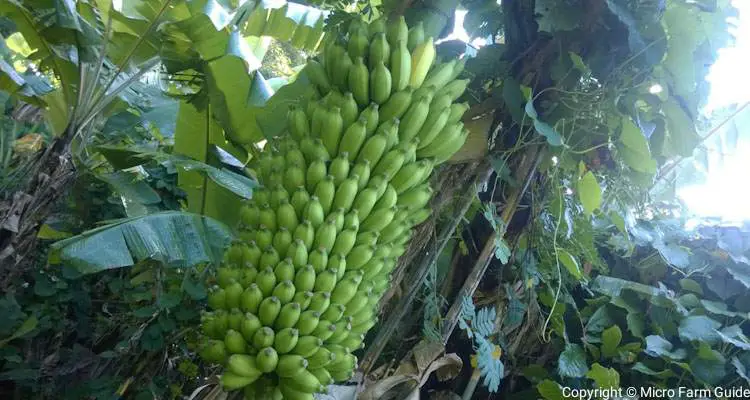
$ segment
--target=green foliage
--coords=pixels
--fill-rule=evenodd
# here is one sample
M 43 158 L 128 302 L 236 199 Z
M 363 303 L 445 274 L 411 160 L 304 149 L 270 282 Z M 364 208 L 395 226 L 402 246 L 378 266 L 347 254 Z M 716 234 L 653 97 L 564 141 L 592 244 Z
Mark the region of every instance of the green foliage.
M 51 247 L 50 262 L 54 264 L 64 263 L 84 274 L 94 273 L 106 268 L 117 268 L 134 265 L 140 261 L 153 260 L 178 268 L 185 268 L 207 263 L 217 264 L 221 259 L 224 249 L 229 244 L 231 237 L 228 229 L 219 223 L 203 216 L 171 211 L 141 217 L 131 218 L 95 229 L 74 237 L 57 242 Z M 101 248 L 107 248 L 107 252 L 102 252 Z
M 538 133 L 546 138 L 548 144 L 552 146 L 563 146 L 563 140 L 561 136 L 553 127 L 539 119 L 539 116 L 533 104 L 533 99 L 528 99 L 525 108 L 526 115 L 532 119 L 534 127 L 537 132 Z
M 437 342 L 442 340 L 443 322 L 441 318 L 441 313 L 447 302 L 442 296 L 439 291 L 438 284 L 438 262 L 432 265 L 425 280 L 422 301 L 424 305 L 422 329 L 423 336 L 429 340 Z M 441 254 L 441 259 L 446 260 L 446 263 L 450 264 L 452 257 L 451 252 Z
M 541 323 L 528 318 L 522 327 L 536 330 L 542 341 L 528 340 L 507 354 L 506 367 L 520 370 L 546 353 L 555 355 L 533 379 L 525 375 L 544 399 L 562 399 L 561 387 L 677 386 L 701 387 L 726 386 L 746 378 L 746 364 L 734 354 L 744 354 L 747 332 L 733 327 L 747 318 L 746 291 L 750 280 L 743 271 L 748 264 L 743 231 L 730 234 L 730 229 L 685 232 L 674 196 L 673 176 L 678 176 L 679 185 L 706 174 L 709 153 L 735 141 L 730 124 L 697 153 L 702 155 L 685 174 L 660 176 L 665 166 L 692 154 L 705 127 L 698 114 L 706 93 L 705 73 L 728 38 L 725 18 L 734 11 L 727 2 L 718 2 L 712 7 L 680 1 L 604 2 L 595 11 L 584 1 L 536 1 L 534 11 L 517 2 L 461 2 L 470 10 L 464 23 L 472 38 L 498 34 L 466 67 L 478 108 L 495 107 L 498 136 L 490 137 L 490 151 L 500 190 L 519 186 L 512 181 L 514 162 L 522 163 L 530 146 L 542 147 L 545 152 L 537 172 L 544 182 L 532 182 L 532 193 L 521 201 L 532 222 L 515 230 L 495 222 L 494 210 L 507 206 L 504 192 L 496 203 L 487 205 L 486 224 L 502 237 L 494 243 L 504 265 L 510 252 L 502 236 L 519 237 L 513 248 L 513 261 L 480 285 L 482 293 L 502 290 L 498 286 L 521 288 L 507 296 L 507 311 L 517 309 L 516 296 L 543 310 Z M 505 341 L 516 332 L 503 327 Z M 527 383 L 519 379 L 503 387 Z
M 719 47 L 726 43 L 727 2 L 642 1 L 632 2 L 605 1 L 597 9 L 582 1 L 536 1 L 532 11 L 521 2 L 461 1 L 468 12 L 464 25 L 470 36 L 491 40 L 466 66 L 466 76 L 473 79 L 467 100 L 492 105 L 503 135 L 490 138 L 493 166 L 501 182 L 515 188 L 515 159 L 526 149 L 539 145 L 547 152 L 532 186 L 529 224 L 516 233 L 497 214 L 495 204 L 487 205 L 483 214 L 495 236 L 495 256 L 504 266 L 495 283 L 508 304 L 477 309 L 470 297 L 463 298 L 459 325 L 471 339 L 485 387 L 498 392 L 501 380 L 523 375 L 544 399 L 562 399 L 561 385 L 582 387 L 730 385 L 749 380 L 750 342 L 746 328 L 750 288 L 748 231 L 707 227 L 689 233 L 647 194 L 659 169 L 676 158 L 692 155 L 701 135 L 696 116 L 707 89 L 703 78 Z M 4 112 L 22 101 L 43 108 L 46 125 L 2 126 L 1 149 L 3 199 L 18 176 L 5 171 L 23 171 L 25 158 L 11 151 L 11 142 L 29 133 L 61 134 L 74 125 L 77 165 L 83 174 L 67 198 L 40 230 L 39 260 L 50 258 L 56 265 L 37 265 L 8 284 L 15 289 L 0 299 L 0 397 L 47 398 L 108 398 L 132 378 L 126 397 L 181 398 L 210 373 L 194 357 L 199 305 L 207 297 L 204 277 L 232 236 L 225 224 L 235 224 L 241 200 L 251 197 L 255 184 L 244 167 L 262 140 L 283 134 L 285 116 L 291 105 L 303 105 L 312 94 L 304 72 L 277 89 L 258 72 L 270 37 L 282 38 L 311 27 L 318 31 L 324 14 L 305 6 L 276 2 L 281 21 L 293 27 L 291 33 L 276 29 L 252 34 L 248 20 L 260 2 L 201 1 L 127 0 L 119 11 L 106 2 L 45 1 L 0 3 L 0 101 Z M 407 12 L 408 19 L 421 19 L 432 36 L 444 36 L 446 17 L 458 4 L 444 0 L 425 10 L 418 1 Z M 425 288 L 423 334 L 438 337 L 444 300 L 437 295 L 437 272 L 432 270 Z M 355 11 L 374 18 L 400 5 L 370 1 L 353 4 Z M 352 18 L 339 4 L 326 3 L 329 33 Z M 523 347 L 505 346 L 517 337 L 550 339 L 550 344 Z M 693 169 L 678 174 L 681 181 L 705 174 L 711 163 L 696 161 Z M 462 43 L 446 42 L 440 51 L 475 54 Z M 711 141 L 695 152 L 702 157 L 724 145 Z M 722 143 L 735 143 L 736 132 L 727 131 L 715 136 Z M 542 366 L 534 357 L 541 346 L 552 355 Z M 499 345 L 516 351 L 500 360 Z M 657 83 L 664 89 L 657 95 L 648 90 Z M 511 247 L 505 233 L 519 234 Z M 549 319 L 534 326 L 538 314 Z
M 483 378 L 483 385 L 492 393 L 497 392 L 500 386 L 500 383 L 504 376 L 504 365 L 500 358 L 500 347 L 493 343 L 491 337 L 495 335 L 496 331 L 496 323 L 497 315 L 494 307 L 486 307 L 477 311 L 475 306 L 471 298 L 466 296 L 461 299 L 461 309 L 459 319 L 459 327 L 472 339 L 476 356 L 477 365 Z
M 597 209 L 600 207 L 602 200 L 602 195 L 601 190 L 595 177 L 591 171 L 586 172 L 578 183 L 578 188 L 577 193 L 585 214 L 590 215 Z
M 495 251 L 494 253 L 495 257 L 503 263 L 507 263 L 509 261 L 511 254 L 511 250 L 503 237 L 506 228 L 505 228 L 503 220 L 496 215 L 494 208 L 486 207 L 484 211 L 484 216 L 496 233 L 495 240 Z
M 564 383 L 566 377 L 590 377 L 599 388 L 605 383 L 639 387 L 675 385 L 678 380 L 690 387 L 727 385 L 743 377 L 744 371 L 741 359 L 750 347 L 746 333 L 737 325 L 748 319 L 742 291 L 727 291 L 727 287 L 744 286 L 741 279 L 735 279 L 729 272 L 738 263 L 719 247 L 718 232 L 725 234 L 735 229 L 729 228 L 701 228 L 699 232 L 685 232 L 681 226 L 668 219 L 648 221 L 629 222 L 627 232 L 636 245 L 632 256 L 620 256 L 603 246 L 600 251 L 607 252 L 612 264 L 619 265 L 611 270 L 609 275 L 598 275 L 588 287 L 593 293 L 583 298 L 587 304 L 577 312 L 584 330 L 582 338 L 571 329 L 577 323 L 568 323 L 555 329 L 556 333 L 567 341 L 558 361 L 558 373 Z M 665 250 L 667 243 L 671 247 L 685 252 L 677 258 L 672 250 Z M 609 231 L 612 236 L 623 235 L 613 226 Z M 735 256 L 745 251 L 735 247 Z M 540 393 L 551 390 L 538 386 Z M 570 300 L 562 300 L 574 307 Z M 700 269 L 690 266 L 703 265 Z
M 64 202 L 55 208 L 39 232 L 38 260 L 30 270 L 3 284 L 15 288 L 2 303 L 3 323 L 0 375 L 4 383 L 0 397 L 47 398 L 110 398 L 115 392 L 137 399 L 148 395 L 174 399 L 190 393 L 198 382 L 194 378 L 209 374 L 193 359 L 197 345 L 193 330 L 199 321 L 199 302 L 206 297 L 205 274 L 210 264 L 217 263 L 232 234 L 220 223 L 205 216 L 183 213 L 185 196 L 176 183 L 178 171 L 191 170 L 234 198 L 251 196 L 254 185 L 241 168 L 229 171 L 220 158 L 205 157 L 215 146 L 190 160 L 176 155 L 172 144 L 184 136 L 177 114 L 181 97 L 205 105 L 205 99 L 221 99 L 208 84 L 224 84 L 210 73 L 231 74 L 210 61 L 214 58 L 240 59 L 240 65 L 253 59 L 240 54 L 246 50 L 240 39 L 230 43 L 229 12 L 216 2 L 206 2 L 200 7 L 187 7 L 184 2 L 143 1 L 124 2 L 122 10 L 111 9 L 108 2 L 76 3 L 43 1 L 34 3 L 6 2 L 0 6 L 0 18 L 12 19 L 8 51 L 0 51 L 1 62 L 20 68 L 19 73 L 4 67 L 0 73 L 0 88 L 11 95 L 10 109 L 22 101 L 41 106 L 49 131 L 70 136 L 79 175 Z M 224 135 L 234 139 L 233 116 L 219 113 L 214 143 L 240 156 L 246 151 L 230 145 Z M 254 82 L 246 66 L 235 75 L 223 75 L 241 88 L 239 81 Z M 14 154 L 9 165 L 21 172 L 23 159 Z M 35 127 L 21 126 L 21 132 L 13 132 L 12 141 Z M 3 180 L 2 200 L 14 192 Z M 179 367 L 161 361 L 176 358 L 183 360 Z M 55 264 L 45 268 L 48 249 Z M 265 97 L 259 101 L 246 92 L 245 98 L 253 97 L 253 106 L 260 106 Z M 22 181 L 12 174 L 7 181 L 17 184 Z M 104 36 L 110 37 L 106 47 L 99 47 Z M 65 239 L 48 248 L 51 240 Z M 249 134 L 263 138 L 257 129 Z M 25 45 L 37 51 L 25 53 Z M 246 113 L 244 104 L 236 113 Z

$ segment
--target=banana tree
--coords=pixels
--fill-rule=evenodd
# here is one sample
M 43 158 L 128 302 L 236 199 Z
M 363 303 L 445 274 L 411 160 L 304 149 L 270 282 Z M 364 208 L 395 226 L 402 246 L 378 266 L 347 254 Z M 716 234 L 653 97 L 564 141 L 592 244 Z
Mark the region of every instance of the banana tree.
M 33 51 L 28 57 L 29 63 L 46 77 L 55 89 L 33 99 L 45 108 L 45 117 L 54 136 L 52 143 L 38 153 L 29 167 L 20 190 L 12 194 L 0 217 L 0 259 L 6 268 L 0 272 L 4 280 L 15 272 L 10 270 L 22 262 L 33 245 L 35 233 L 41 221 L 45 219 L 58 198 L 63 194 L 76 175 L 77 156 L 84 156 L 86 147 L 102 118 L 118 105 L 130 84 L 157 65 L 156 50 L 147 44 L 156 32 L 156 27 L 168 9 L 169 2 L 142 2 L 151 12 L 140 16 L 138 20 L 125 18 L 109 11 L 109 5 L 102 1 L 105 8 L 101 9 L 92 3 L 41 1 L 25 2 L 11 1 L 0 4 L 0 16 L 12 21 L 18 33 Z M 18 76 L 0 89 L 15 93 L 26 85 Z M 12 72 L 4 68 L 3 72 L 7 77 Z
M 115 7 L 104 1 L 83 4 L 51 1 L 11 2 L 0 6 L 0 16 L 12 21 L 18 29 L 14 37 L 32 50 L 27 54 L 30 71 L 39 71 L 54 89 L 47 93 L 36 93 L 13 68 L 0 68 L 0 88 L 13 94 L 16 99 L 41 105 L 54 136 L 53 142 L 36 158 L 27 183 L 12 198 L 0 219 L 4 223 L 0 237 L 0 258 L 21 262 L 34 243 L 35 232 L 81 167 L 90 164 L 97 154 L 110 155 L 123 149 L 90 146 L 99 134 L 108 128 L 110 118 L 121 118 L 123 114 L 147 124 L 159 112 L 157 104 L 149 103 L 153 94 L 137 90 L 153 79 L 166 88 L 167 94 L 181 100 L 170 124 L 174 125 L 174 152 L 203 164 L 178 163 L 181 187 L 188 193 L 188 210 L 228 221 L 236 220 L 235 204 L 244 196 L 237 193 L 247 189 L 226 186 L 227 179 L 237 183 L 239 178 L 222 169 L 222 158 L 234 164 L 239 172 L 264 135 L 256 116 L 270 111 L 262 107 L 273 91 L 258 72 L 268 39 L 288 29 L 303 31 L 317 26 L 315 35 L 322 35 L 321 25 L 326 13 L 303 5 L 283 2 L 260 3 L 246 2 L 236 9 L 230 9 L 215 1 L 142 0 Z M 287 28 L 254 33 L 248 17 L 259 14 L 265 10 Z

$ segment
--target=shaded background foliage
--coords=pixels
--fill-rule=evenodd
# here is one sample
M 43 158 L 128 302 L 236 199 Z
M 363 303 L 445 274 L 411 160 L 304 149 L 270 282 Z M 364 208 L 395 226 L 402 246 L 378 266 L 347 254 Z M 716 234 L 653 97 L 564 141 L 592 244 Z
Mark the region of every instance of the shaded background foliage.
M 65 186 L 54 193 L 55 202 L 23 215 L 33 222 L 25 235 L 14 236 L 3 218 L 0 277 L 6 294 L 0 301 L 0 395 L 4 398 L 183 398 L 214 375 L 195 356 L 195 334 L 212 264 L 231 240 L 240 202 L 250 197 L 255 183 L 244 166 L 264 138 L 283 134 L 287 109 L 310 95 L 305 75 L 296 69 L 315 49 L 294 38 L 295 32 L 323 34 L 348 23 L 354 15 L 405 14 L 410 24 L 420 20 L 430 36 L 447 37 L 456 7 L 468 10 L 463 26 L 471 38 L 485 38 L 487 45 L 478 50 L 453 39 L 438 45 L 440 56 L 466 55 L 467 101 L 472 107 L 465 120 L 480 148 L 437 174 L 435 182 L 442 190 L 432 204 L 437 216 L 426 223 L 397 270 L 381 324 L 370 333 L 361 359 L 371 381 L 391 375 L 390 363 L 405 365 L 422 342 L 439 343 L 439 352 L 458 353 L 465 366 L 451 386 L 465 388 L 463 396 L 561 399 L 561 387 L 674 386 L 710 387 L 749 384 L 750 342 L 743 324 L 748 317 L 748 227 L 710 226 L 686 231 L 674 187 L 699 173 L 671 165 L 706 148 L 711 121 L 701 119 L 699 109 L 709 90 L 704 78 L 719 49 L 729 42 L 726 17 L 733 12 L 727 1 L 507 0 L 498 5 L 496 1 L 320 2 L 129 1 L 116 11 L 105 1 L 66 2 L 37 0 L 0 4 L 0 100 L 3 104 L 0 209 L 5 217 L 18 203 L 18 193 L 34 196 L 20 174 L 51 176 L 53 169 L 37 160 L 51 148 L 74 166 Z M 433 376 L 421 390 L 425 396 L 449 388 Z M 398 319 L 399 300 L 423 318 Z M 446 250 L 434 259 L 426 255 L 443 242 Z M 267 15 L 259 29 L 252 15 Z M 713 137 L 737 135 L 728 128 Z

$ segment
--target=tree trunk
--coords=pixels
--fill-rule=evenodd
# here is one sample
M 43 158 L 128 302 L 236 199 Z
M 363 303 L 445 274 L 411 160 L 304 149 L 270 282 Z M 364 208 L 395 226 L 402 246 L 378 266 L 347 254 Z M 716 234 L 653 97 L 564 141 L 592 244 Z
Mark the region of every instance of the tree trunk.
M 40 150 L 25 176 L 26 182 L 8 199 L 0 204 L 0 289 L 7 289 L 13 278 L 22 274 L 29 264 L 31 253 L 35 247 L 38 230 L 45 219 L 51 214 L 56 203 L 65 193 L 66 189 L 76 176 L 76 172 L 70 152 L 70 135 L 65 135 L 55 140 L 45 149 Z

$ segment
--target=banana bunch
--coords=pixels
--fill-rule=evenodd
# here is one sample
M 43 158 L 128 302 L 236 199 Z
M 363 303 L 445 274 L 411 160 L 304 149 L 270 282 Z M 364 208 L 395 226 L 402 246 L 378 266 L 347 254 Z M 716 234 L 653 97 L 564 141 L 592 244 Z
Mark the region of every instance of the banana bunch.
M 350 379 L 358 361 L 352 353 L 362 348 L 365 335 L 377 322 L 377 303 L 389 286 L 390 276 L 411 237 L 413 227 L 430 217 L 429 203 L 433 192 L 428 180 L 435 166 L 447 159 L 462 146 L 468 134 L 460 119 L 469 106 L 455 102 L 465 90 L 467 81 L 455 79 L 463 70 L 463 62 L 455 60 L 436 64 L 433 38 L 426 38 L 420 24 L 409 30 L 402 17 L 387 24 L 384 20 L 352 23 L 345 39 L 328 39 L 320 59 L 308 61 L 305 70 L 318 95 L 302 106 L 291 107 L 287 118 L 288 134 L 270 141 L 252 166 L 262 186 L 240 212 L 240 240 L 228 249 L 207 300 L 211 311 L 203 314 L 202 329 L 206 339 L 200 353 L 205 360 L 225 365 L 220 382 L 226 390 L 243 390 L 246 399 L 313 399 L 314 392 L 323 392 L 330 383 Z
M 324 24 L 325 16 L 317 11 L 313 12 L 309 11 L 301 18 L 299 24 L 287 16 L 289 5 L 285 3 L 282 7 L 270 9 L 264 7 L 263 2 L 259 2 L 257 6 L 253 9 L 247 19 L 244 30 L 245 34 L 253 36 L 271 36 L 281 41 L 290 41 L 294 47 L 308 51 L 313 51 L 318 48 L 324 35 Z

